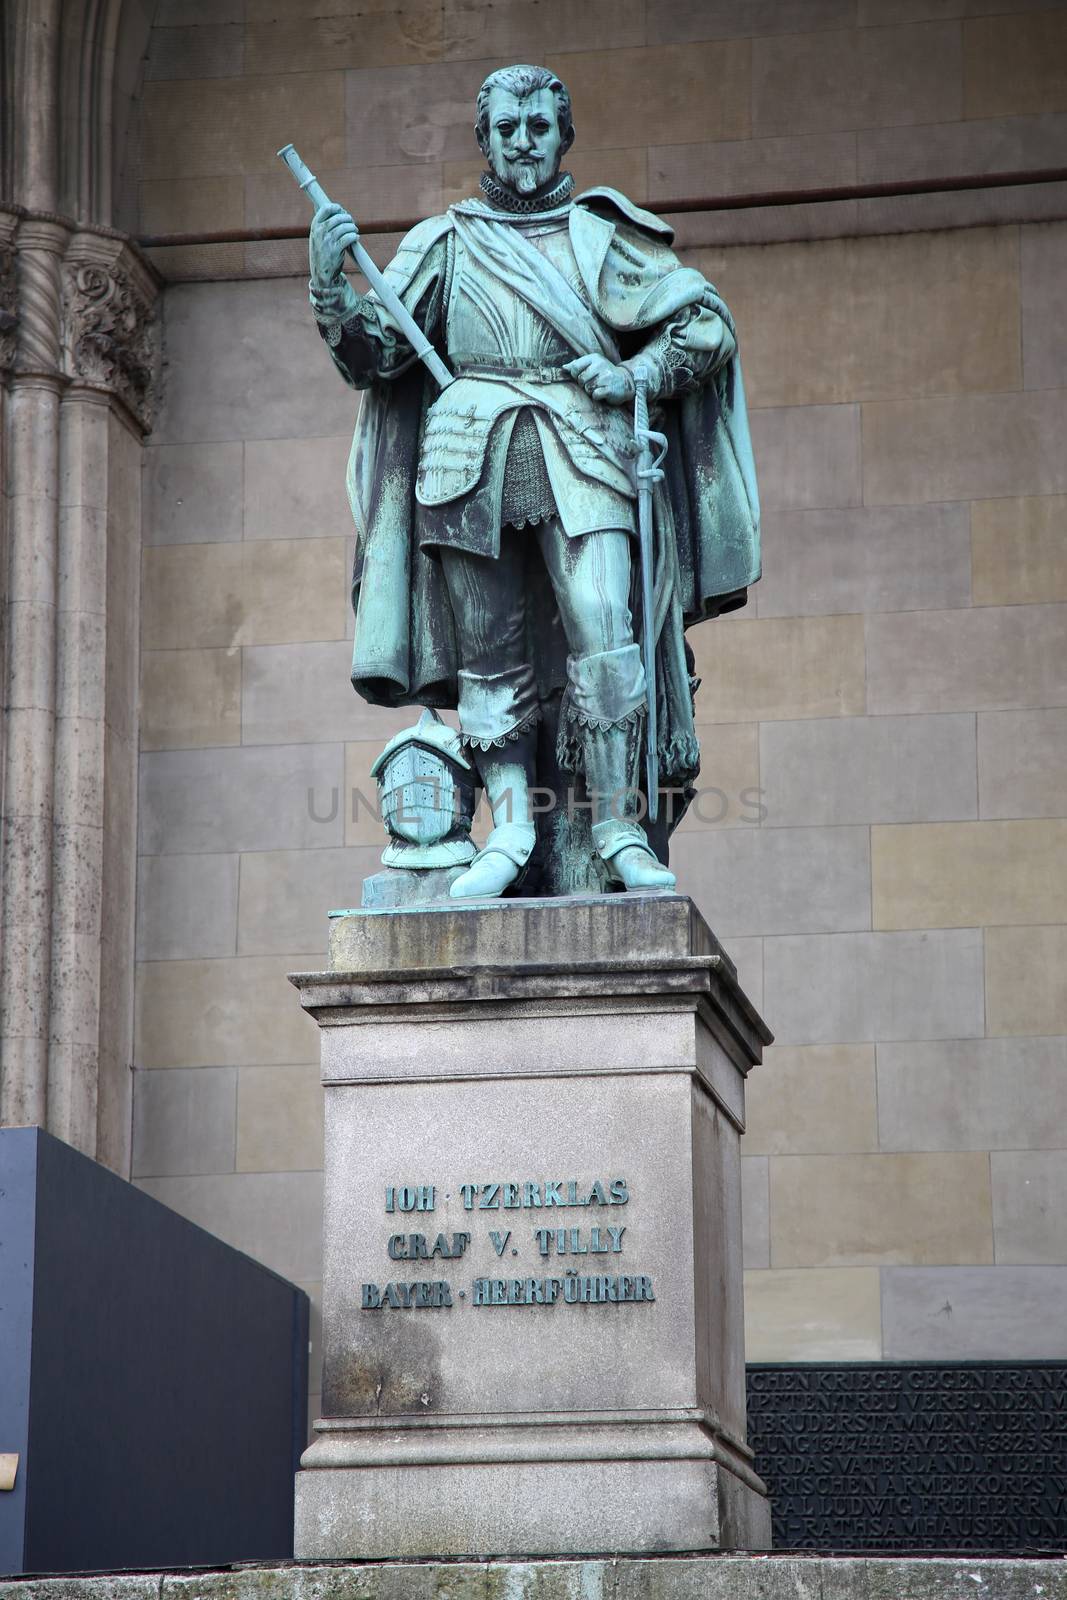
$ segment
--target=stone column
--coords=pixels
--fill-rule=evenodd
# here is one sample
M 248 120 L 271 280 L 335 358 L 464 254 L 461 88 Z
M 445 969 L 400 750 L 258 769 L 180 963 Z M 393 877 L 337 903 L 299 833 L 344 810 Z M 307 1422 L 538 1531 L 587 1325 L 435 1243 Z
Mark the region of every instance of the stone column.
M 296 1481 L 296 1554 L 303 1559 L 761 1549 L 769 1544 L 769 1505 L 746 1443 L 741 1241 L 740 1150 L 745 1078 L 770 1034 L 738 986 L 734 968 L 688 898 L 622 895 L 345 914 L 333 922 L 330 972 L 294 976 L 304 1006 L 320 1022 L 326 1105 L 323 1414 Z
M 47 1115 L 49 1129 L 78 1148 L 95 1152 L 100 953 L 100 886 L 102 882 L 106 650 L 107 511 L 109 406 L 107 396 L 68 390 L 61 405 L 59 576 L 57 591 L 57 697 L 54 758 L 55 786 L 52 837 L 51 967 Z
M 11 218 L 16 270 L 12 311 L 16 340 L 4 415 L 6 498 L 6 683 L 0 980 L 0 1122 L 40 1124 L 78 1148 L 124 1171 L 127 1159 L 133 970 L 132 941 L 135 840 L 136 687 L 138 652 L 140 440 L 150 425 L 159 357 L 153 309 L 159 285 L 125 238 L 109 229 L 77 229 L 67 218 L 22 214 Z
M 2 914 L 3 959 L 0 971 L 0 1046 L 3 1062 L 0 1109 L 4 1123 L 46 1123 L 51 940 L 53 768 L 56 669 L 55 646 L 58 518 L 59 406 L 63 383 L 60 371 L 61 259 L 68 233 L 57 220 L 23 218 L 17 236 L 18 341 L 7 406 L 8 571 L 7 588 L 7 707 L 5 717 L 5 769 Z
M 151 315 L 156 286 L 121 238 L 82 231 L 71 238 L 64 262 L 63 366 L 68 382 L 61 406 L 61 432 L 55 768 L 56 782 L 52 843 L 53 902 L 48 1095 L 48 1128 L 77 1147 L 96 1153 L 100 1069 L 111 1041 L 102 1036 L 101 1006 L 105 948 L 122 939 L 121 928 L 108 925 L 105 874 L 105 821 L 116 802 L 131 826 L 126 848 L 133 851 L 131 773 L 135 735 L 138 594 L 119 593 L 114 612 L 108 605 L 116 571 L 137 570 L 137 520 L 126 503 L 133 488 L 119 458 L 132 444 L 139 467 L 140 432 L 147 428 L 155 362 Z M 124 950 L 125 966 L 132 984 L 132 952 Z M 111 898 L 111 921 L 125 913 Z M 111 872 L 122 873 L 122 860 L 111 861 Z M 109 1066 L 122 1070 L 112 1052 Z

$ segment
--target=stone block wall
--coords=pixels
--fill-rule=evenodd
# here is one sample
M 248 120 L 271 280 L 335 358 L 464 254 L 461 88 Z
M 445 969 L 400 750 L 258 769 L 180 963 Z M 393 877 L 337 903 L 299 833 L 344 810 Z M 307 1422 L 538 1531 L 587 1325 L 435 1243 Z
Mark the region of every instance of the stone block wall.
M 840 237 L 813 237 L 797 207 L 796 236 L 760 246 L 706 218 L 684 253 L 716 282 L 738 317 L 765 513 L 765 575 L 746 612 L 696 630 L 705 794 L 674 840 L 679 881 L 726 943 L 778 1040 L 750 1081 L 745 1171 L 748 1352 L 751 1360 L 1062 1356 L 1067 1301 L 1067 802 L 1067 343 L 1060 301 L 1067 276 L 1067 222 L 929 227 L 909 211 L 873 237 L 838 212 Z M 377 867 L 381 834 L 352 792 L 370 795 L 369 765 L 389 735 L 414 718 L 367 708 L 348 687 L 350 521 L 342 486 L 355 398 L 338 380 L 311 324 L 297 253 L 284 276 L 255 278 L 254 246 L 223 246 L 237 281 L 175 283 L 166 292 L 167 403 L 145 455 L 134 1176 L 145 1188 L 311 1290 L 318 1284 L 321 1138 L 316 1029 L 303 1018 L 285 973 L 323 964 L 327 909 L 358 903 L 360 878 Z M 986 17 L 973 5 L 886 0 L 622 5 L 375 8 L 213 5 L 167 0 L 154 30 L 144 108 L 143 228 L 252 226 L 305 220 L 272 151 L 290 137 L 338 194 L 382 218 L 438 209 L 473 180 L 469 107 L 480 77 L 501 58 L 547 56 L 575 93 L 579 180 L 615 183 L 642 199 L 1056 164 L 1065 146 L 1067 9 L 1018 4 Z
M 1067 15 L 1058 0 L 582 0 L 495 0 L 315 0 L 159 0 L 147 58 L 139 165 L 141 231 L 152 234 L 304 224 L 307 204 L 274 154 L 291 137 L 331 193 L 343 194 L 364 221 L 432 214 L 468 192 L 482 165 L 472 141 L 473 95 L 486 72 L 513 60 L 541 61 L 559 72 L 572 91 L 578 139 L 569 163 L 579 184 L 612 183 L 640 201 L 817 189 L 825 186 L 1063 167 L 1066 116 Z M 263 258 L 261 246 L 225 245 L 214 270 L 228 275 Z

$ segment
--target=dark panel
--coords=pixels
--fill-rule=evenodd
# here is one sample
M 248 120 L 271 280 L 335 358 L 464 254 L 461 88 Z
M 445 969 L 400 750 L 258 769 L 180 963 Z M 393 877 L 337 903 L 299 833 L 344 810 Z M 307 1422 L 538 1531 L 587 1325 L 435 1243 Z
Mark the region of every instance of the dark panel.
M 27 1476 L 27 1448 L 33 1280 L 33 1253 L 37 1152 L 36 1128 L 0 1129 L 0 1453 L 18 1453 L 19 1461 L 14 1490 L 0 1493 L 0 1574 L 22 1570 Z
M 48 1135 L 40 1136 L 29 1449 L 32 1472 L 26 1530 L 25 1569 L 37 1571 L 195 1565 L 292 1554 L 293 1475 L 306 1426 L 307 1298 L 293 1286 Z
M 748 1367 L 749 1441 L 771 1494 L 774 1546 L 784 1549 L 1018 1553 L 1067 1547 L 1067 1363 L 1034 1363 L 758 1365 Z

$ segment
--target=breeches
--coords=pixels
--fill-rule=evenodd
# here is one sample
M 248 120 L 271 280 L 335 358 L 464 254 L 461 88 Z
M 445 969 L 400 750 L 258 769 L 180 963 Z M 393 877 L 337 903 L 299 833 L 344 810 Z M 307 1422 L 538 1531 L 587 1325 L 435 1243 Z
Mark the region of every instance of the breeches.
M 464 742 L 485 750 L 515 739 L 536 722 L 540 709 L 528 647 L 528 561 L 536 558 L 535 541 L 550 578 L 569 651 L 565 717 L 583 724 L 607 725 L 627 720 L 644 704 L 645 688 L 639 648 L 634 642 L 629 602 L 632 539 L 624 530 L 600 530 L 568 538 L 557 517 L 520 531 L 505 529 L 498 558 L 487 558 L 445 547 L 440 552 L 456 625 L 461 663 L 459 674 L 459 719 Z
M 440 553 L 456 624 L 462 667 L 466 672 L 487 675 L 518 667 L 526 660 L 526 562 L 534 553 L 530 545 L 536 541 L 548 572 L 571 655 L 580 656 L 618 649 L 634 641 L 629 606 L 631 537 L 621 530 L 603 530 L 568 538 L 556 517 L 519 531 L 507 527 L 502 533 L 499 558 L 485 558 L 442 546 Z

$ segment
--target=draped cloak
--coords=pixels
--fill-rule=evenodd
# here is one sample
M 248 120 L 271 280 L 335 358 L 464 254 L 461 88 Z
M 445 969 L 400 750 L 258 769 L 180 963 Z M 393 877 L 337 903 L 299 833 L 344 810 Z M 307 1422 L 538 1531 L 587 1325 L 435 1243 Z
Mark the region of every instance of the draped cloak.
M 736 351 L 701 388 L 655 404 L 651 424 L 667 436 L 668 450 L 654 498 L 656 676 L 661 781 L 690 785 L 700 767 L 693 718 L 692 655 L 684 643 L 684 628 L 745 605 L 747 587 L 760 576 L 759 505 L 740 363 Z M 459 661 L 456 632 L 442 566 L 433 548 L 420 543 L 415 495 L 421 438 L 438 388 L 420 363 L 411 363 L 399 376 L 374 382 L 365 393 L 349 460 L 348 491 L 358 536 L 351 594 L 356 615 L 352 678 L 356 691 L 372 704 L 456 708 Z M 713 287 L 696 270 L 681 266 L 668 247 L 674 230 L 612 190 L 597 189 L 577 197 L 568 214 L 570 240 L 590 309 L 611 331 L 623 357 L 636 355 L 670 317 L 690 304 L 716 312 L 733 334 L 733 319 Z M 566 684 L 566 644 L 545 578 L 544 605 L 533 596 L 526 609 L 534 630 L 530 652 L 543 699 Z M 452 212 L 419 224 L 406 238 L 386 274 L 413 314 L 412 289 L 426 305 L 426 274 L 418 272 L 437 243 L 457 226 Z M 580 765 L 580 745 L 561 723 L 560 758 L 564 767 Z M 502 291 L 524 294 L 523 276 L 501 262 Z M 446 360 L 443 311 L 428 334 Z M 636 638 L 644 637 L 637 582 L 632 591 Z M 554 323 L 572 345 L 578 343 L 573 323 L 562 318 Z

